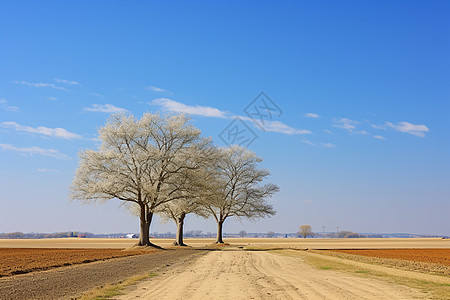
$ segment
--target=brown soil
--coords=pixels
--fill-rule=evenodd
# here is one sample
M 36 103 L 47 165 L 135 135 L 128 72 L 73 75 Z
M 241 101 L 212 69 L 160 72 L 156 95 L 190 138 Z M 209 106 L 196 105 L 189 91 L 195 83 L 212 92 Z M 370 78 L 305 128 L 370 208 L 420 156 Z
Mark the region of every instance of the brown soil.
M 365 256 L 381 258 L 386 258 L 404 260 L 419 262 L 432 263 L 450 266 L 450 249 L 378 249 L 365 250 L 330 250 L 336 252 Z
M 0 277 L 9 276 L 54 268 L 59 267 L 96 261 L 114 258 L 148 253 L 148 250 L 130 250 L 106 249 L 78 249 L 26 248 L 0 248 Z
M 41 300 L 50 299 L 74 299 L 80 296 L 83 292 L 94 289 L 101 286 L 119 283 L 132 276 L 153 273 L 160 275 L 165 273 L 167 268 L 193 261 L 207 252 L 200 250 L 185 250 L 181 251 L 173 250 L 168 250 L 164 251 L 154 251 L 149 254 L 137 255 L 106 260 L 57 268 L 49 270 L 0 278 L 0 299 L 5 300 L 37 299 Z
M 309 250 L 312 252 L 365 263 L 389 266 L 397 268 L 447 276 L 450 276 L 450 249 L 374 249 L 372 250 Z

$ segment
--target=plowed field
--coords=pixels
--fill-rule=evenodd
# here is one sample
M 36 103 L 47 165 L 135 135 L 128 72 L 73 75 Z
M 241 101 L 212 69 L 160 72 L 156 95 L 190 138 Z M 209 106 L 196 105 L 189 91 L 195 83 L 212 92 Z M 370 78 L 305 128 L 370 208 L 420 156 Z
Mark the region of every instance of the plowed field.
M 40 270 L 44 270 L 52 268 L 96 261 L 119 257 L 135 255 L 150 252 L 141 250 L 133 250 L 127 251 L 115 249 L 58 249 L 46 248 L 42 249 L 38 248 L 0 248 L 0 277 L 26 273 Z
M 384 258 L 413 261 L 418 262 L 433 263 L 448 266 L 450 266 L 450 249 L 373 249 L 369 250 L 365 249 L 358 250 L 330 250 L 328 251 L 371 257 Z

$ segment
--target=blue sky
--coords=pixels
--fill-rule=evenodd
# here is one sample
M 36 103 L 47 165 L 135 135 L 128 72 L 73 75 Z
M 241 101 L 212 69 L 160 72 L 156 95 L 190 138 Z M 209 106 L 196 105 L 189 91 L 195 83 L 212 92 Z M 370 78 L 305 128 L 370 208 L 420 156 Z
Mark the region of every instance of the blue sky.
M 278 212 L 275 217 L 255 222 L 226 221 L 225 232 L 235 232 L 244 229 L 250 232 L 295 232 L 301 224 L 311 224 L 315 231 L 340 229 L 361 232 L 411 232 L 450 235 L 450 163 L 449 154 L 450 4 L 445 1 L 252 1 L 227 3 L 142 1 L 1 1 L 0 10 L 0 231 L 49 232 L 71 230 L 98 232 L 138 232 L 138 220 L 119 207 L 115 200 L 105 205 L 85 206 L 68 201 L 68 189 L 78 162 L 77 151 L 97 147 L 97 131 L 112 112 L 127 111 L 139 117 L 145 112 L 187 112 L 192 114 L 192 122 L 219 145 L 227 143 L 218 136 L 238 116 L 257 137 L 248 147 L 264 159 L 263 166 L 272 170 L 271 180 L 282 188 L 271 200 Z M 260 126 L 246 114 L 245 108 L 259 102 L 253 102 L 262 90 L 280 109 Z M 214 222 L 189 217 L 185 228 L 215 232 Z M 173 223 L 161 224 L 155 221 L 151 231 L 175 231 Z

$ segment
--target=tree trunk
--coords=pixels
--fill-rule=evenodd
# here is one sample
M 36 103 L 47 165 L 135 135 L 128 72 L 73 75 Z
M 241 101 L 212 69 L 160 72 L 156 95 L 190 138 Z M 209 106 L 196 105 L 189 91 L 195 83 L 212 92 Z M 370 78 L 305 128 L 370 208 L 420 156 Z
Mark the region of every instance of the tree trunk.
M 218 224 L 217 234 L 217 237 L 215 243 L 224 243 L 223 239 L 222 238 L 223 222 L 225 221 L 220 221 L 216 223 Z
M 177 230 L 175 243 L 174 241 L 173 245 L 176 246 L 186 246 L 183 241 L 183 233 L 184 221 L 186 214 L 183 213 L 176 221 L 177 225 Z
M 147 246 L 150 244 L 149 237 L 149 226 L 147 226 L 145 207 L 143 206 L 141 206 L 140 223 L 140 234 L 139 239 L 138 246 Z
M 144 210 L 141 210 L 140 223 L 140 227 L 141 227 L 140 231 L 140 235 L 139 239 L 138 246 L 150 246 L 155 248 L 162 249 L 161 247 L 154 244 L 150 242 L 149 237 L 150 239 L 150 227 L 153 216 L 153 212 L 145 212 L 145 208 Z

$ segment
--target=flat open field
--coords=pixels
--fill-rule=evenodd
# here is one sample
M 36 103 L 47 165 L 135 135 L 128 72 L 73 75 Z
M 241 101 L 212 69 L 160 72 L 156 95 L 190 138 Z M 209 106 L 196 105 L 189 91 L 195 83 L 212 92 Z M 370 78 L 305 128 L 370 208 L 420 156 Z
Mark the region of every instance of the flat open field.
M 0 267 L 8 266 L 2 270 L 6 276 L 0 279 L 0 299 L 48 299 L 71 298 L 95 287 L 122 282 L 124 278 L 144 273 L 153 275 L 137 284 L 123 288 L 124 295 L 113 299 L 157 298 L 162 299 L 361 299 L 450 299 L 450 266 L 438 263 L 436 259 L 449 258 L 450 240 L 438 239 L 255 239 L 247 238 L 225 239 L 230 245 L 221 247 L 210 247 L 212 251 L 201 250 L 212 243 L 214 239 L 186 239 L 186 243 L 194 247 L 181 250 L 153 251 L 149 254 L 131 256 L 83 264 L 87 261 L 129 255 L 143 250 L 122 250 L 138 242 L 134 239 L 87 239 L 67 238 L 61 239 L 18 240 L 0 240 Z M 26 272 L 65 265 L 76 264 L 68 267 L 55 268 L 47 271 L 13 276 L 15 268 L 22 267 Z M 169 248 L 173 239 L 151 239 L 155 244 Z M 360 253 L 368 253 L 373 256 L 364 256 Z M 390 258 L 378 258 L 382 254 Z M 29 287 L 33 287 L 31 296 Z
M 333 252 L 346 253 L 346 254 L 359 255 L 371 257 L 395 259 L 438 264 L 448 266 L 450 266 L 450 249 L 375 249 L 369 250 L 332 250 Z
M 450 239 L 429 238 L 417 239 L 322 239 L 266 238 L 229 238 L 224 241 L 236 246 L 237 245 L 266 248 L 321 249 L 401 249 L 399 248 L 409 249 L 413 248 L 420 249 L 440 249 L 445 248 L 450 249 Z M 89 248 L 124 249 L 132 246 L 137 243 L 137 239 L 104 239 L 88 238 L 84 239 L 74 238 L 63 238 L 59 239 L 0 239 L 0 248 Z M 194 247 L 204 247 L 213 243 L 215 239 L 192 238 L 194 239 L 185 239 L 185 243 Z M 172 239 L 152 239 L 151 241 L 156 244 L 163 247 L 170 247 L 173 241 Z
M 73 249 L 31 248 L 0 248 L 0 277 L 8 276 L 36 271 L 44 270 L 52 268 L 96 261 L 119 257 L 130 256 L 139 254 L 148 253 L 148 251 L 136 250 L 127 251 L 114 249 Z

